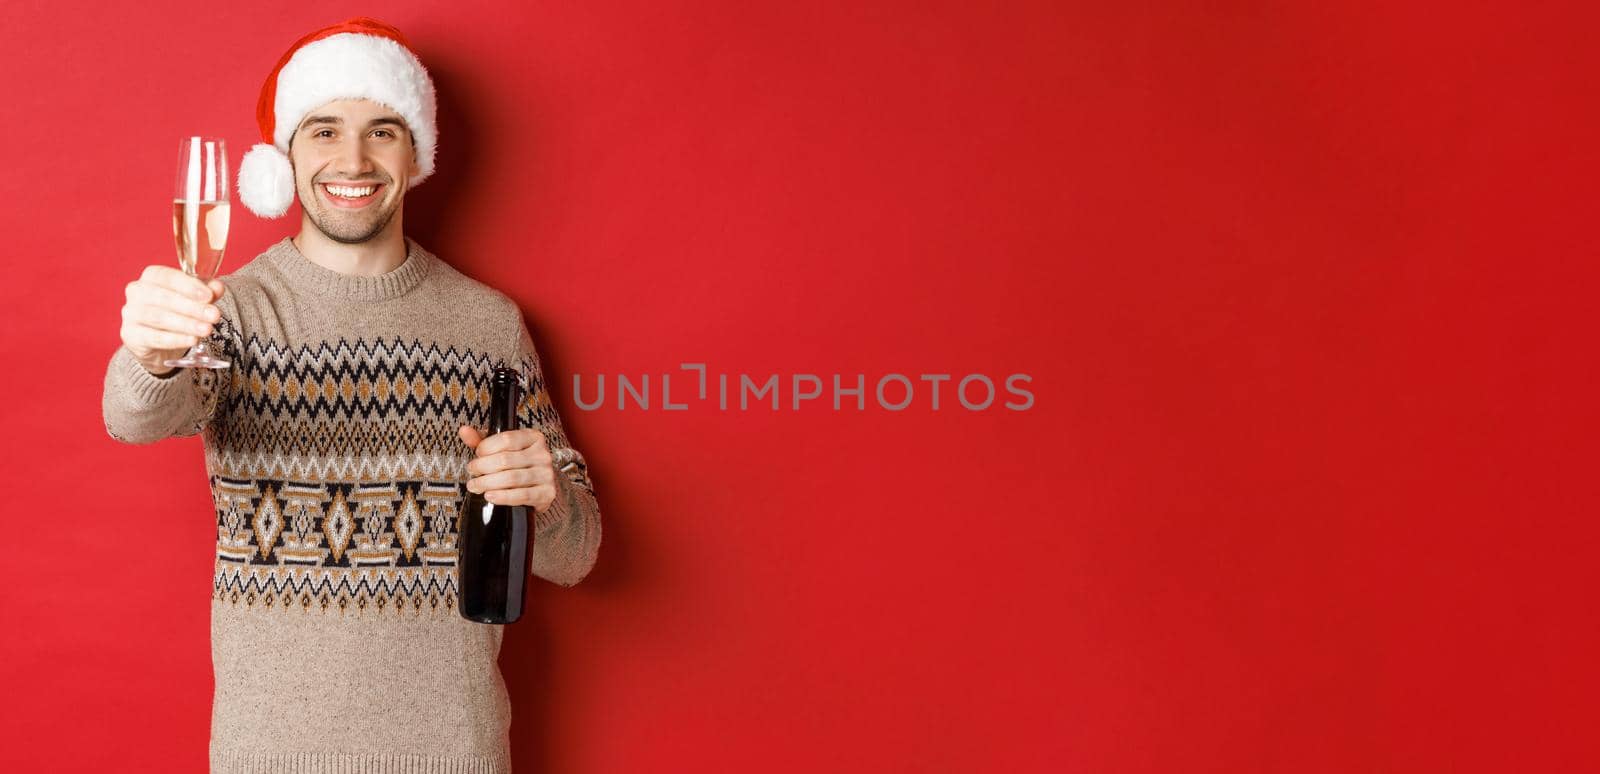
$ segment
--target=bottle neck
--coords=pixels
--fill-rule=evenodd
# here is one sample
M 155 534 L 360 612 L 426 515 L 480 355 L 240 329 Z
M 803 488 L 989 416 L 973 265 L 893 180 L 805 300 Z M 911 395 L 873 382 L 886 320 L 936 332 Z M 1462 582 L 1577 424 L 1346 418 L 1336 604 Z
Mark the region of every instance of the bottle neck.
M 495 376 L 491 381 L 491 405 L 488 420 L 490 435 L 506 431 L 517 429 L 519 425 L 517 415 L 520 402 L 520 388 L 512 372 L 497 369 Z

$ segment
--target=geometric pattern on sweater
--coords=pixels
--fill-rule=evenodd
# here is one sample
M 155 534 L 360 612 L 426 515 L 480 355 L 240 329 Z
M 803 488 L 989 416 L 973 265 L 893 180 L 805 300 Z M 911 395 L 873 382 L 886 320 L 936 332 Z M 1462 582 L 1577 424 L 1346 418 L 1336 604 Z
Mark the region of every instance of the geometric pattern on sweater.
M 455 477 L 468 458 L 455 433 L 460 423 L 485 428 L 489 409 L 489 379 L 493 368 L 504 362 L 482 354 L 397 339 L 340 341 L 292 348 L 252 335 L 240 353 L 224 351 L 235 359 L 231 382 L 218 385 L 227 394 L 219 410 L 229 421 L 216 423 L 219 468 L 232 476 L 362 480 Z M 518 366 L 526 387 L 518 418 L 522 427 L 541 427 L 559 467 L 578 463 L 568 477 L 593 491 L 581 456 L 569 447 L 536 359 L 524 353 Z
M 217 493 L 219 518 L 217 552 L 220 560 L 249 565 L 309 565 L 334 567 L 455 565 L 457 557 L 458 502 L 463 496 L 459 483 L 400 482 L 375 485 L 319 484 L 217 478 L 213 483 Z
M 218 412 L 208 449 L 218 533 L 213 597 L 234 603 L 343 612 L 368 610 L 454 611 L 460 509 L 465 496 L 466 464 L 473 456 L 456 435 L 460 423 L 484 428 L 489 414 L 491 369 L 503 362 L 475 352 L 398 339 L 344 340 L 290 348 L 253 335 L 241 345 L 221 348 L 232 359 L 231 378 L 217 382 Z M 531 346 L 517 364 L 526 388 L 518 412 L 520 425 L 542 429 L 558 470 L 576 485 L 593 492 L 583 455 L 569 447 Z
M 409 416 L 429 413 L 448 415 L 475 412 L 487 404 L 487 396 L 479 395 L 488 385 L 480 380 L 494 365 L 486 355 L 449 348 L 441 353 L 435 344 L 394 340 L 318 342 L 314 345 L 286 348 L 276 342 L 252 335 L 245 345 L 250 368 L 236 371 L 229 409 L 255 415 L 313 421 L 324 417 L 356 417 L 373 420 L 395 415 Z
M 371 485 L 216 478 L 213 482 L 219 516 L 214 597 L 248 605 L 316 607 L 321 610 L 454 610 L 461 485 L 454 482 L 392 482 Z
M 451 568 L 400 569 L 396 568 L 369 568 L 356 571 L 337 571 L 324 568 L 266 567 L 242 567 L 229 564 L 218 559 L 214 586 L 216 598 L 250 607 L 325 613 L 359 613 L 367 611 L 402 613 L 454 614 L 456 610 L 456 572 Z

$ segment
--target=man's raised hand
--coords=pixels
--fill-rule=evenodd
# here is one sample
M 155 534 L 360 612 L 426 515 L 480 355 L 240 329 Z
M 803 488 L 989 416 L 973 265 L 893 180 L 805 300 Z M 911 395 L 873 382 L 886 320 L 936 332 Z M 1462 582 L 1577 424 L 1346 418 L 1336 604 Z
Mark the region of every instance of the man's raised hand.
M 145 268 L 140 277 L 126 285 L 120 335 L 123 343 L 139 363 L 150 373 L 163 377 L 174 370 L 162 361 L 180 357 L 203 336 L 209 335 L 221 315 L 214 303 L 226 291 L 223 282 L 215 279 L 205 283 L 171 266 L 152 265 Z

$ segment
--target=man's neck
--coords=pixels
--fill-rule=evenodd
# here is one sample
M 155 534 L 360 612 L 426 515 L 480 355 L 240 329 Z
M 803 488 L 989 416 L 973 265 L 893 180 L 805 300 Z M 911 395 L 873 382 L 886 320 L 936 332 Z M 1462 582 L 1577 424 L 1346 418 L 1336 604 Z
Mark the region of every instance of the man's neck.
M 330 239 L 307 220 L 303 218 L 301 231 L 292 240 L 300 253 L 313 263 L 342 274 L 357 276 L 378 276 L 397 269 L 406 260 L 407 248 L 400 226 L 400 219 L 396 216 L 381 233 L 364 242 L 352 244 L 341 243 Z

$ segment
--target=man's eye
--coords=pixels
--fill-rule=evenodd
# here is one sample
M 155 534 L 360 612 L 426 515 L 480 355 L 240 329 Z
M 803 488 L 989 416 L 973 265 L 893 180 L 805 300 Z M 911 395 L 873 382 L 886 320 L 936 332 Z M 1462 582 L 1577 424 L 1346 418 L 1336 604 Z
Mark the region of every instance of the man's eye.
M 380 130 L 375 130 L 375 134 L 379 134 L 385 137 L 392 137 L 393 135 L 390 130 L 384 129 L 378 129 Z
M 323 129 L 315 132 L 313 136 L 317 137 L 330 136 L 332 135 L 332 130 L 328 129 Z

